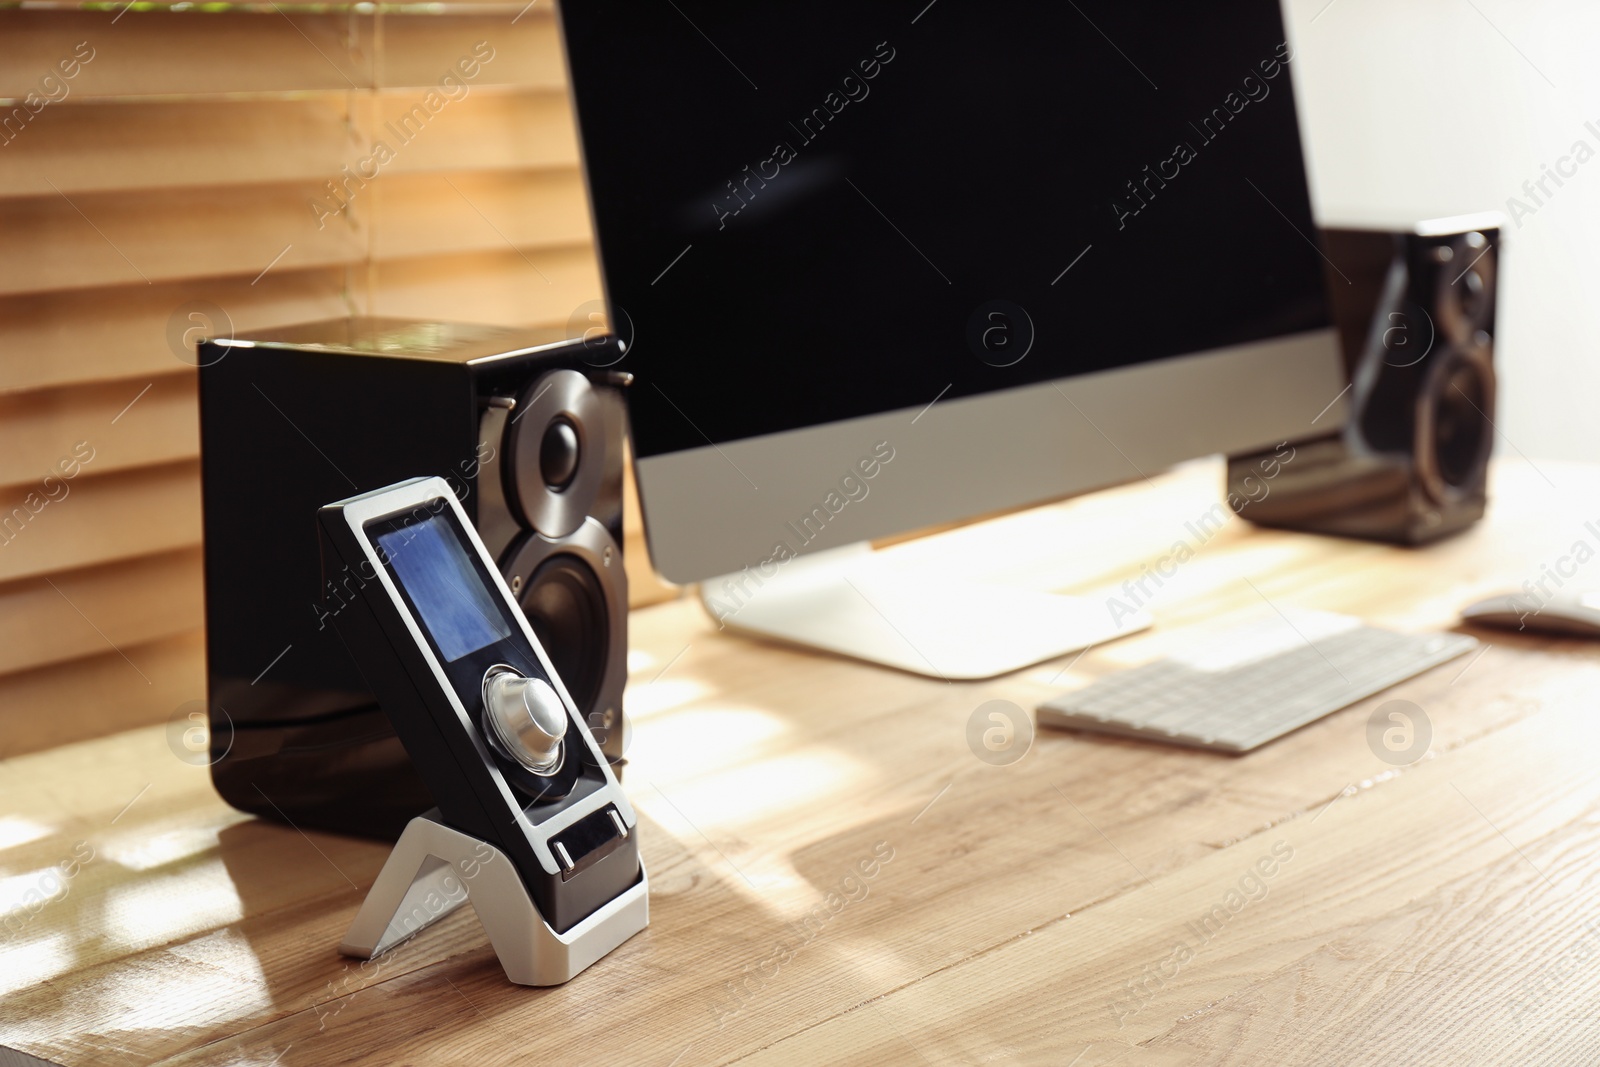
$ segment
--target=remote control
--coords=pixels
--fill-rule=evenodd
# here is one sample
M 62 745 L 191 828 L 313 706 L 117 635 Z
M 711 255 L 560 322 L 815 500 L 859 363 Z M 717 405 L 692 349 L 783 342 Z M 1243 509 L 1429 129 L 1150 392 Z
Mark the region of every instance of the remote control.
M 542 916 L 554 931 L 563 932 L 641 880 L 635 813 L 565 688 L 445 479 L 416 478 L 320 508 L 326 615 L 337 629 L 435 799 L 442 823 L 494 845 L 512 861 Z

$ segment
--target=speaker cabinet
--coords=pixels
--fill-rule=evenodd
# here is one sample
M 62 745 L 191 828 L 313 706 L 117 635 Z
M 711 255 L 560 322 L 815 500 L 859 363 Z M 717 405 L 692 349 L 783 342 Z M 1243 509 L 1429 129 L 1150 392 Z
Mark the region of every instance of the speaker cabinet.
M 346 319 L 202 343 L 200 376 L 208 686 L 214 784 L 236 808 L 303 826 L 388 838 L 434 804 L 330 621 L 365 578 L 353 572 L 322 582 L 315 512 L 326 503 L 418 475 L 441 475 L 454 488 L 608 757 L 619 760 L 628 740 L 622 700 L 626 676 L 628 595 L 621 553 L 624 408 L 621 346 L 606 334 L 570 339 L 565 330 L 531 331 L 380 319 Z
M 1411 544 L 1425 543 L 1464 529 L 1485 513 L 1487 465 L 1493 447 L 1496 382 L 1493 362 L 1500 232 L 1496 215 L 1428 222 L 1405 232 L 1341 229 L 1322 231 L 1332 306 L 1349 378 L 1349 417 L 1336 434 L 1294 444 L 1291 460 L 1276 452 L 1229 458 L 1229 500 L 1240 516 L 1261 525 Z

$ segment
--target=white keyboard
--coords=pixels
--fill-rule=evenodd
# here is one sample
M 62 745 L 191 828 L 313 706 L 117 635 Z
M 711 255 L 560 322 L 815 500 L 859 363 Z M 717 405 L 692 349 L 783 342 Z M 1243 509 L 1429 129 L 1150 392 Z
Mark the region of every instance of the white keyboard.
M 1038 708 L 1039 724 L 1132 737 L 1240 754 L 1472 650 L 1478 643 L 1473 637 L 1450 633 L 1405 634 L 1370 627 L 1353 618 L 1314 611 L 1272 616 L 1211 638 L 1185 653 L 1126 670 L 1057 697 Z

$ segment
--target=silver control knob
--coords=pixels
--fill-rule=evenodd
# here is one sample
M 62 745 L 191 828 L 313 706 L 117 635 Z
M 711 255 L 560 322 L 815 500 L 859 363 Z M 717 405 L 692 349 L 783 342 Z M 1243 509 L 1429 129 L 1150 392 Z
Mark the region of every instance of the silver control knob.
M 503 670 L 486 678 L 484 685 L 484 697 L 487 720 L 497 739 L 511 757 L 535 774 L 552 775 L 561 767 L 563 752 L 562 741 L 569 723 L 566 710 L 557 693 L 547 682 Z

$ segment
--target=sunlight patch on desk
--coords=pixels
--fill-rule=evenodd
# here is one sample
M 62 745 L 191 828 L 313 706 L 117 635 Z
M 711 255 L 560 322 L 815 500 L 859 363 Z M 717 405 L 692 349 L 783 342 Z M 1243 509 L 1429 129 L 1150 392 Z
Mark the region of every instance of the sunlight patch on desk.
M 673 712 L 643 724 L 635 720 L 637 752 L 649 753 L 650 764 L 666 766 L 683 766 L 734 757 L 749 757 L 758 746 L 790 733 L 791 725 L 775 715 L 750 709 L 708 708 L 703 706 Z
M 71 970 L 74 962 L 68 935 L 64 933 L 55 933 L 19 944 L 9 943 L 5 946 L 3 958 L 6 966 L 0 968 L 0 994 L 11 993 L 54 978 Z
M 668 678 L 625 690 L 624 707 L 636 725 L 642 720 L 658 713 L 682 706 L 704 697 L 710 691 L 705 683 L 687 679 L 674 679 Z
M 699 821 L 701 830 L 714 837 L 713 828 L 737 828 L 758 824 L 773 816 L 814 810 L 817 795 L 843 795 L 852 788 L 865 788 L 873 779 L 874 771 L 863 762 L 836 753 L 815 751 L 773 758 L 676 783 L 662 781 L 666 789 L 686 817 Z M 669 810 L 664 819 L 667 825 L 676 825 L 679 821 Z M 738 797 L 737 804 L 729 804 L 730 797 Z
M 221 930 L 186 943 L 129 958 L 122 967 L 91 972 L 63 995 L 48 1000 L 48 1009 L 35 1008 L 35 1023 L 58 1034 L 79 1030 L 83 1018 L 99 1019 L 94 1037 L 96 1049 L 120 1046 L 119 1052 L 151 1047 L 149 1035 L 156 1034 L 169 1041 L 176 1034 L 203 1036 L 204 1032 L 234 1020 L 264 1017 L 273 1007 L 271 992 L 251 942 L 237 930 Z M 25 982 L 41 981 L 71 968 L 71 959 L 24 961 Z M 11 979 L 11 972 L 0 974 L 0 992 Z
M 253 1017 L 274 1007 L 264 973 L 249 940 L 237 930 L 222 930 L 170 948 L 165 952 L 147 959 L 142 967 L 108 974 L 94 991 L 100 1008 L 115 1007 L 116 1031 L 131 1033 L 179 1028 L 198 1029 L 231 1019 Z
M 233 882 L 220 858 L 178 872 L 108 887 L 105 897 L 103 928 L 131 950 L 168 942 L 242 919 L 244 910 Z
M 58 899 L 65 894 L 66 882 L 58 866 L 53 865 L 22 873 L 0 878 L 0 919 L 27 910 L 34 910 Z
M 1251 613 L 1249 625 L 1241 618 L 1238 628 L 1230 627 L 1220 632 L 1210 631 L 1169 656 L 1170 660 L 1196 671 L 1215 673 L 1236 669 L 1258 659 L 1291 652 L 1305 645 L 1354 630 L 1360 626 L 1360 620 L 1349 616 L 1291 608 L 1286 608 L 1283 615 L 1264 609 Z
M 217 836 L 215 828 L 208 826 L 179 829 L 146 837 L 126 835 L 118 842 L 100 847 L 100 855 L 131 870 L 148 871 L 217 848 Z
M 11 815 L 0 817 L 0 851 L 42 839 L 54 832 L 54 828 L 20 816 Z
M 1285 543 L 1266 547 L 1223 546 L 1210 553 L 1202 551 L 1189 561 L 1178 565 L 1170 578 L 1161 579 L 1155 574 L 1140 587 L 1137 580 L 1148 571 L 1148 565 L 1105 593 L 1109 614 L 1112 597 L 1135 608 L 1151 611 L 1156 625 L 1141 640 L 1109 642 L 1095 654 L 1118 666 L 1134 666 L 1163 655 L 1178 655 L 1204 635 L 1228 624 L 1232 615 L 1242 618 L 1271 610 L 1244 580 L 1253 574 L 1304 573 L 1308 548 L 1300 543 Z M 1286 595 L 1269 590 L 1265 591 L 1282 608 L 1306 606 L 1306 589 Z M 1188 605 L 1204 600 L 1222 609 L 1196 615 Z

